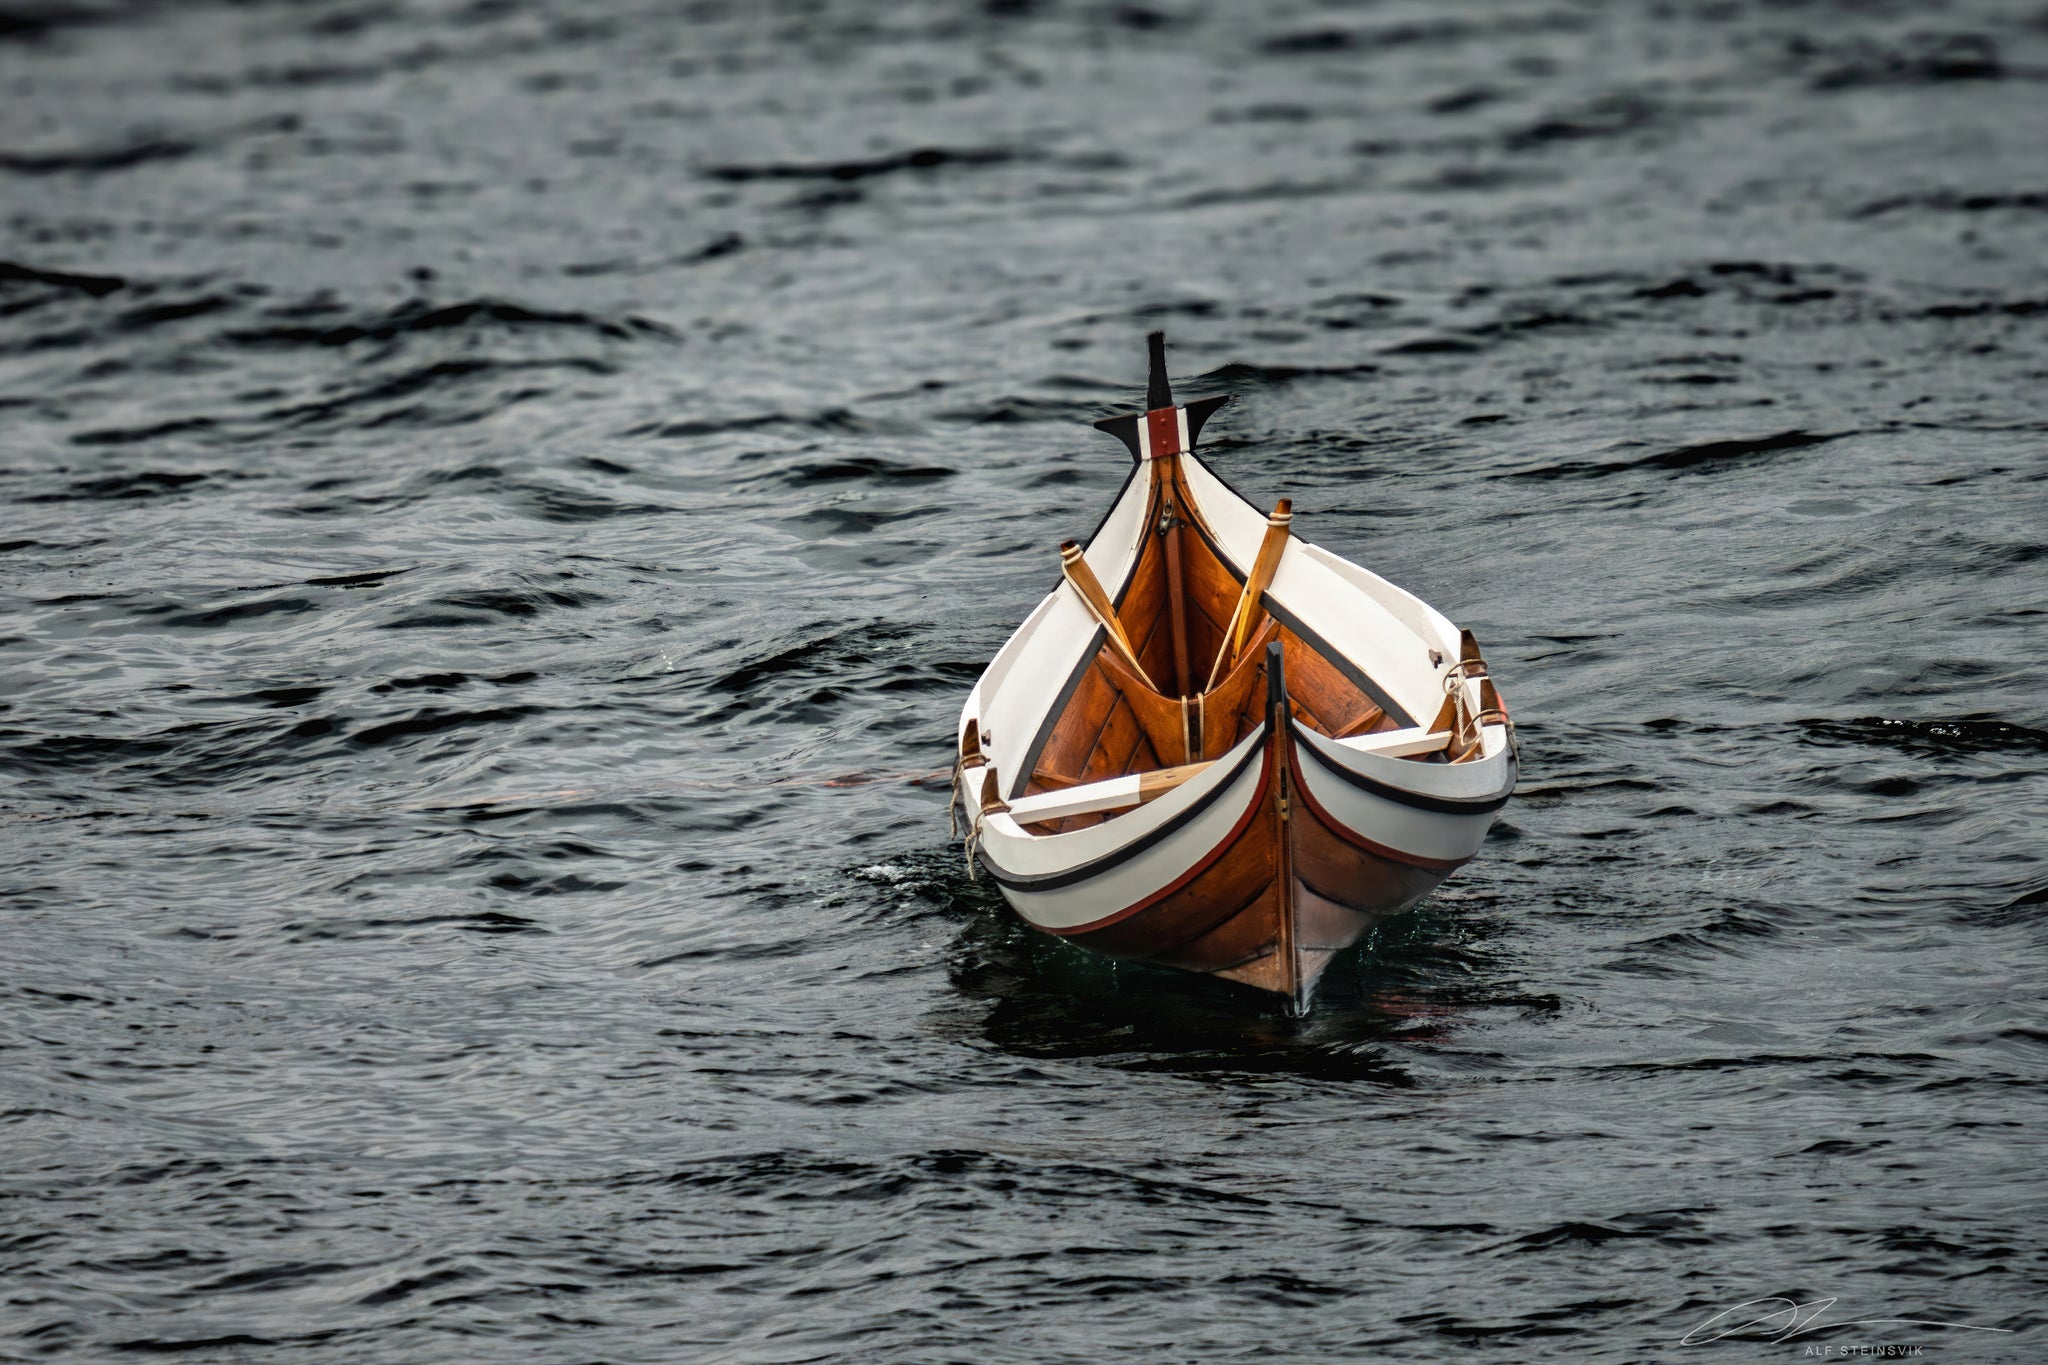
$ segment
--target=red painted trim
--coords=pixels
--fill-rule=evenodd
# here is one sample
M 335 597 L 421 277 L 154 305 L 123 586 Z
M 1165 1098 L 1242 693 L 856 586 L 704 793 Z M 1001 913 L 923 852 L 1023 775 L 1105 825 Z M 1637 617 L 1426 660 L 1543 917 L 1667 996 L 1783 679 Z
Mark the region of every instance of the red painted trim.
M 1303 803 L 1332 834 L 1359 849 L 1380 858 L 1425 870 L 1449 872 L 1469 861 L 1469 857 L 1449 860 L 1429 858 L 1396 850 L 1366 838 L 1345 826 L 1315 799 L 1308 785 L 1297 777 L 1294 787 Z M 1295 760 L 1293 765 L 1298 775 L 1300 767 L 1294 744 L 1290 737 L 1290 757 Z
M 1176 406 L 1149 410 L 1145 415 L 1151 455 L 1155 459 L 1168 455 L 1182 453 L 1179 435 L 1179 410 Z
M 1260 795 L 1255 797 L 1228 835 L 1197 863 L 1167 886 L 1132 905 L 1096 921 L 1077 926 L 1057 928 L 1034 924 L 1034 928 L 1055 936 L 1072 937 L 1111 926 L 1146 910 L 1181 889 L 1212 866 L 1233 847 L 1265 803 L 1263 798 L 1272 776 L 1274 747 L 1270 744 L 1266 747 L 1258 781 Z

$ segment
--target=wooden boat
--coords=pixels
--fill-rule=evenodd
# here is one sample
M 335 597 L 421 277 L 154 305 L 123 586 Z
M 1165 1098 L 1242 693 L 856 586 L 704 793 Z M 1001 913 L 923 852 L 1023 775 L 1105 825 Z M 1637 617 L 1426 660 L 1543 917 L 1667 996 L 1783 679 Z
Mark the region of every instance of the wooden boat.
M 1063 576 L 987 666 L 960 713 L 955 808 L 965 813 L 970 863 L 985 869 L 1026 924 L 1109 954 L 1211 974 L 1284 996 L 1293 1012 L 1305 1011 L 1323 967 L 1376 923 L 1410 908 L 1477 851 L 1516 783 L 1518 753 L 1512 724 L 1472 636 L 1411 594 L 1292 533 L 1289 500 L 1262 516 L 1194 455 L 1194 441 L 1224 397 L 1177 406 L 1167 384 L 1163 333 L 1151 334 L 1147 412 L 1096 423 L 1125 441 L 1136 463 L 1120 494 L 1087 546 L 1062 546 Z

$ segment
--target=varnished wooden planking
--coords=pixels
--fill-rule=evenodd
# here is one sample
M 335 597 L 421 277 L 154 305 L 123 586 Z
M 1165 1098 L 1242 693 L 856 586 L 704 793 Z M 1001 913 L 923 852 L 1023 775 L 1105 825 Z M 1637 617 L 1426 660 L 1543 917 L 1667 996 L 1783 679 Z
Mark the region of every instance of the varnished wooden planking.
M 1182 531 L 1182 555 L 1184 582 L 1191 617 L 1199 616 L 1219 637 L 1232 616 L 1241 586 L 1216 557 L 1206 541 L 1189 527 Z
M 1384 732 L 1401 728 L 1398 722 L 1374 705 L 1371 710 L 1363 714 L 1336 736 L 1342 738 Z
M 1183 529 L 1180 523 L 1181 500 L 1178 493 L 1179 463 L 1177 459 L 1172 464 L 1173 477 L 1162 501 L 1164 520 L 1158 538 L 1165 557 L 1168 605 L 1168 622 L 1174 669 L 1174 687 L 1177 697 L 1187 697 L 1191 690 L 1189 659 L 1187 647 L 1186 593 L 1181 548 Z
M 1213 860 L 1186 883 L 1137 912 L 1106 926 L 1071 936 L 1075 942 L 1118 956 L 1151 958 L 1168 953 L 1212 931 L 1220 923 L 1251 903 L 1269 888 L 1277 872 L 1277 852 L 1273 842 L 1270 797 L 1263 798 L 1238 833 Z
M 1347 841 L 1330 829 L 1306 803 L 1297 802 L 1293 865 L 1298 881 L 1324 898 L 1358 911 L 1388 906 L 1404 908 L 1433 889 L 1447 874 L 1442 870 L 1418 867 L 1382 858 Z
M 1213 975 L 1223 979 L 1239 982 L 1264 991 L 1285 995 L 1291 993 L 1289 983 L 1294 974 L 1294 968 L 1285 962 L 1285 956 L 1275 946 L 1276 950 L 1241 966 L 1213 971 Z
M 1121 763 L 1137 753 L 1141 766 L 1165 766 L 1155 751 L 1140 749 L 1131 743 L 1131 727 L 1137 724 L 1117 680 L 1135 677 L 1106 651 L 1090 663 L 1068 707 L 1050 737 L 1032 778 L 1035 784 L 1041 777 L 1061 779 L 1060 786 L 1095 781 L 1131 770 L 1104 771 L 1110 761 L 1103 756 L 1107 751 Z
M 1350 842 L 1290 779 L 1287 820 L 1280 820 L 1277 775 L 1283 756 L 1271 750 L 1261 769 L 1268 787 L 1224 846 L 1182 885 L 1111 924 L 1071 935 L 1074 941 L 1114 956 L 1141 958 L 1289 994 L 1307 988 L 1330 958 L 1381 920 L 1408 909 L 1439 883 L 1446 872 L 1390 860 Z M 1258 684 L 1250 704 L 1241 713 L 1248 725 L 1263 723 L 1264 665 L 1249 663 L 1243 674 Z M 1138 733 L 1127 695 L 1120 693 L 1104 734 Z M 1079 828 L 1096 816 L 1058 822 L 1059 828 Z M 1274 746 L 1290 744 L 1282 734 Z
M 1132 705 L 1132 694 L 1126 693 L 1121 698 L 1125 714 L 1131 718 L 1130 743 L 1117 748 L 1106 739 L 1097 760 L 1099 764 L 1097 780 L 1136 772 L 1155 771 L 1166 766 L 1166 761 L 1151 742 Z
M 1286 655 L 1286 670 L 1290 698 L 1305 712 L 1308 723 L 1319 732 L 1335 737 L 1381 709 L 1343 673 L 1293 633 L 1284 629 L 1279 633 Z
M 1107 648 L 1097 653 L 1057 722 L 1025 790 L 1029 794 L 1218 757 L 1265 722 L 1264 646 L 1277 639 L 1284 649 L 1291 712 L 1303 725 L 1326 734 L 1368 733 L 1394 724 L 1339 668 L 1262 612 L 1233 667 L 1185 721 L 1182 703 L 1147 684 L 1176 678 L 1175 605 L 1190 672 L 1203 672 L 1222 644 L 1241 585 L 1196 526 L 1186 522 L 1158 531 L 1156 511 L 1168 504 L 1155 492 L 1151 525 L 1115 615 L 1147 680 Z M 1256 964 L 1294 934 L 1277 920 L 1290 900 L 1319 922 L 1303 926 L 1302 952 L 1330 947 L 1326 940 L 1350 931 L 1336 915 L 1356 895 L 1363 904 L 1411 900 L 1410 890 L 1428 877 L 1346 844 L 1312 817 L 1301 826 L 1297 855 L 1302 875 L 1278 884 L 1281 838 L 1275 801 L 1269 792 L 1253 825 L 1190 882 L 1121 923 L 1085 935 L 1104 951 L 1161 956 L 1174 965 L 1240 976 L 1246 970 L 1282 978 L 1295 969 L 1287 963 Z M 1102 823 L 1113 815 L 1095 813 L 1034 823 L 1040 832 L 1063 832 Z M 1179 557 L 1180 590 L 1175 592 L 1170 557 Z M 1188 720 L 1199 719 L 1191 747 Z
M 1132 709 L 1122 694 L 1118 693 L 1096 737 L 1096 741 L 1081 768 L 1082 781 L 1091 782 L 1122 775 L 1131 770 L 1130 763 L 1144 745 L 1143 733 Z M 1163 766 L 1154 754 L 1149 766 Z
M 1099 659 L 1087 668 L 1066 709 L 1050 735 L 1038 762 L 1039 771 L 1077 780 L 1095 746 L 1101 729 L 1117 699 L 1116 691 L 1101 670 Z
M 1173 677 L 1173 660 L 1167 609 L 1169 586 L 1164 553 L 1156 535 L 1147 535 L 1129 588 L 1119 609 L 1119 615 L 1140 662 L 1149 677 L 1163 688 L 1171 685 Z
M 1009 808 L 1039 833 L 1101 824 L 1103 836 L 1121 832 L 1111 811 L 1033 822 L 1032 815 L 1110 805 L 1117 812 L 1174 789 L 1248 734 L 1271 735 L 1258 761 L 1263 792 L 1221 835 L 1211 819 L 1197 847 L 1183 833 L 1237 780 L 1209 792 L 1156 828 L 1134 823 L 1119 840 L 1070 851 L 1066 867 L 1027 873 L 1008 862 L 1018 836 L 1000 819 L 983 835 L 988 864 L 1028 922 L 1107 950 L 1198 970 L 1283 993 L 1298 1009 L 1325 963 L 1379 918 L 1407 908 L 1445 869 L 1344 827 L 1316 799 L 1325 794 L 1384 838 L 1405 840 L 1416 831 L 1397 819 L 1382 829 L 1373 805 L 1297 784 L 1298 764 L 1312 761 L 1293 736 L 1370 734 L 1415 723 L 1392 698 L 1261 589 L 1290 541 L 1291 507 L 1276 507 L 1252 561 L 1240 567 L 1225 558 L 1198 502 L 1187 496 L 1178 436 L 1181 421 L 1164 378 L 1163 338 L 1155 334 L 1147 413 L 1100 423 L 1131 446 L 1146 510 L 1136 523 L 1117 521 L 1118 548 L 1129 565 L 1109 610 L 1096 609 L 1111 642 L 1064 675 L 1053 714 L 1041 717 L 1031 753 L 1047 765 L 1015 785 L 1041 793 L 1033 805 Z M 1135 860 L 1151 873 L 1135 885 L 1173 883 L 1141 897 L 1121 869 Z M 1481 681 L 1478 711 L 1505 718 L 1489 682 Z M 1484 673 L 1469 632 L 1459 650 L 1470 674 Z M 1460 741 L 1472 748 L 1472 718 L 1456 713 Z M 1380 784 L 1346 768 L 1338 774 L 1371 791 Z M 1189 433 L 1214 404 L 1187 408 Z M 1049 659 L 1027 685 L 1045 687 Z M 1083 788 L 1063 797 L 1056 788 L 1078 782 Z M 1323 594 L 1307 604 L 1339 608 Z M 1228 684 L 1203 697 L 1209 681 Z M 1046 894 L 1019 898 L 1020 886 Z
M 1281 901 L 1277 879 L 1260 888 L 1251 901 L 1233 912 L 1203 934 L 1153 958 L 1158 964 L 1205 972 L 1219 972 L 1239 967 L 1271 953 L 1279 941 Z

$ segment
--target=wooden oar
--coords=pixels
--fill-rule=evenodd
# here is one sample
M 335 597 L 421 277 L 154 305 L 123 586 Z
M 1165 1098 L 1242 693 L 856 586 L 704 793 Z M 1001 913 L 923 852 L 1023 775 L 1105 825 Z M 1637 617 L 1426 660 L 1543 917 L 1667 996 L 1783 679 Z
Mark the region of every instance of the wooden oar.
M 1081 548 L 1076 542 L 1066 541 L 1061 547 L 1063 573 L 1090 611 L 1107 630 L 1107 642 L 1120 659 L 1152 692 L 1160 691 L 1140 663 L 1110 601 L 1086 560 Z
M 1251 572 L 1242 589 L 1203 691 L 1214 689 L 1218 679 L 1237 658 L 1255 618 L 1260 598 L 1272 581 L 1290 533 L 1291 499 L 1281 498 L 1271 515 Z

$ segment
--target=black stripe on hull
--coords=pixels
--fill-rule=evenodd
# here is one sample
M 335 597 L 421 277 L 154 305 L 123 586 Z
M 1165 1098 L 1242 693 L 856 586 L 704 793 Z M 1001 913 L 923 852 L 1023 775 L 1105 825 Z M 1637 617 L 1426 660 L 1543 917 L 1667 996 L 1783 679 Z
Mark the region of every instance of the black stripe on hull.
M 1447 798 L 1414 792 L 1385 783 L 1330 762 L 1310 744 L 1304 741 L 1299 725 L 1290 721 L 1295 754 L 1315 763 L 1318 769 L 1370 794 L 1416 809 L 1443 814 L 1470 816 L 1498 811 L 1507 804 L 1512 794 L 1513 783 L 1496 797 L 1469 799 Z

